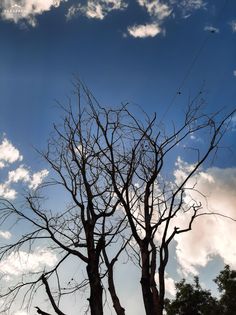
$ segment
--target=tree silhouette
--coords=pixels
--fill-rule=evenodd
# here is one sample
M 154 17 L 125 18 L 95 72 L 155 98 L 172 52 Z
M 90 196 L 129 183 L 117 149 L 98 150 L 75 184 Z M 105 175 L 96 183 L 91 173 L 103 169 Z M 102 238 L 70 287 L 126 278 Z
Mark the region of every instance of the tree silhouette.
M 37 313 L 43 315 L 52 315 L 43 311 L 38 307 L 34 307 L 37 309 Z
M 211 296 L 210 291 L 202 289 L 202 287 L 200 286 L 198 277 L 195 277 L 193 284 L 186 283 L 184 279 L 176 284 L 176 298 L 172 301 L 167 299 L 165 308 L 167 315 L 212 315 L 219 314 L 220 308 L 217 300 Z
M 218 288 L 221 294 L 219 302 L 221 306 L 223 315 L 229 315 L 236 314 L 236 270 L 231 270 L 229 265 L 226 265 L 224 269 L 220 273 L 216 279 L 214 280 L 218 286 Z
M 108 288 L 115 312 L 120 315 L 126 313 L 119 299 L 114 280 L 114 266 L 122 254 L 136 261 L 140 269 L 142 295 L 146 314 L 151 315 L 163 315 L 165 291 L 165 271 L 169 258 L 169 245 L 176 235 L 190 231 L 194 221 L 198 216 L 213 214 L 206 210 L 202 211 L 202 204 L 195 199 L 185 200 L 190 190 L 194 191 L 194 185 L 188 185 L 189 181 L 197 172 L 203 163 L 216 151 L 223 136 L 227 129 L 232 113 L 220 119 L 216 114 L 207 115 L 201 111 L 203 103 L 201 92 L 189 103 L 180 126 L 174 126 L 166 131 L 155 115 L 151 117 L 141 111 L 141 115 L 134 115 L 126 103 L 117 108 L 104 108 L 96 101 L 91 92 L 79 81 L 76 87 L 78 106 L 62 107 L 64 113 L 62 124 L 54 126 L 54 133 L 49 140 L 47 149 L 42 155 L 50 167 L 55 178 L 37 190 L 29 192 L 22 207 L 14 204 L 8 200 L 1 200 L 1 218 L 2 225 L 8 220 L 21 220 L 32 226 L 14 242 L 0 247 L 0 257 L 3 259 L 27 246 L 30 253 L 36 245 L 46 241 L 47 248 L 57 254 L 59 262 L 53 267 L 25 274 L 19 282 L 9 288 L 5 288 L 1 294 L 6 310 L 10 309 L 15 298 L 21 291 L 25 292 L 24 302 L 28 298 L 29 307 L 35 294 L 42 286 L 56 315 L 69 314 L 70 310 L 62 311 L 60 301 L 65 297 L 80 292 L 85 288 L 89 287 L 89 308 L 92 315 L 102 315 L 104 307 L 104 280 L 108 280 Z M 166 180 L 165 172 L 169 162 L 168 156 L 176 154 L 177 150 L 191 134 L 203 131 L 205 139 L 204 149 L 194 148 L 196 153 L 194 162 L 179 182 Z M 67 206 L 61 209 L 51 210 L 44 205 L 43 190 L 47 190 L 50 185 L 59 186 L 68 201 Z M 72 258 L 87 272 L 82 280 L 62 284 L 61 275 L 64 266 Z M 178 216 L 187 217 L 187 225 L 182 226 L 175 222 Z
M 167 315 L 216 315 L 214 314 L 231 315 L 236 314 L 236 309 L 235 305 L 236 299 L 236 271 L 231 269 L 227 264 L 214 281 L 217 283 L 219 291 L 221 294 L 219 298 L 213 297 L 209 290 L 204 290 L 199 283 L 199 278 L 195 276 L 193 284 L 187 283 L 185 279 L 184 279 L 176 283 L 176 296 L 174 300 L 165 299 L 165 309 Z

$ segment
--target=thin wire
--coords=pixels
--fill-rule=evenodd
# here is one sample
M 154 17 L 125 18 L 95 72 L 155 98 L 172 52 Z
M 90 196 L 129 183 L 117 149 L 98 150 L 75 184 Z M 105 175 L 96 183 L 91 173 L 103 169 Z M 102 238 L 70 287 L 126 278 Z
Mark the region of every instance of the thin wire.
M 198 59 L 206 44 L 210 36 L 209 34 L 209 36 L 205 38 L 197 53 L 195 55 L 189 67 L 186 72 L 186 73 L 177 89 L 177 91 L 173 96 L 170 102 L 161 118 L 161 120 L 162 122 L 169 111 L 170 109 L 173 105 L 178 95 L 181 95 L 181 90 L 183 87 L 185 83 L 190 75 L 193 68 Z
M 160 120 L 160 125 L 164 119 L 169 111 L 173 105 L 178 95 L 181 95 L 181 90 L 189 77 L 192 71 L 192 70 L 196 63 L 203 50 L 211 36 L 216 33 L 216 30 L 212 29 L 213 30 L 209 30 L 209 32 L 207 36 L 204 39 L 198 50 L 194 56 L 192 61 L 189 66 L 182 80 L 177 89 L 177 91 L 173 96 L 170 102 L 162 116 Z M 221 9 L 217 17 L 216 16 L 216 20 L 215 24 L 217 24 L 227 5 L 229 0 L 225 0 L 224 4 Z

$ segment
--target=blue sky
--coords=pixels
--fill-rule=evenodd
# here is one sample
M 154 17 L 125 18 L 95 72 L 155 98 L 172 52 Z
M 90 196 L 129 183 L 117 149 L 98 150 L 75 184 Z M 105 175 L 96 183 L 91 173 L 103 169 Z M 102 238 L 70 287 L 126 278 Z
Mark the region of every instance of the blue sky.
M 212 112 L 222 108 L 225 113 L 235 108 L 236 92 L 236 2 L 232 0 L 111 0 L 90 0 L 86 1 L 60 0 L 2 0 L 0 4 L 0 38 L 1 42 L 0 59 L 0 163 L 6 164 L 1 168 L 0 181 L 9 185 L 22 182 L 32 188 L 36 185 L 47 175 L 44 166 L 32 147 L 43 148 L 51 130 L 53 122 L 57 122 L 60 116 L 55 100 L 65 103 L 73 90 L 72 82 L 77 75 L 83 80 L 101 103 L 110 106 L 118 105 L 122 102 L 129 102 L 135 112 L 135 104 L 142 106 L 149 114 L 156 112 L 158 119 L 162 119 L 168 128 L 172 119 L 177 126 L 181 120 L 188 98 L 203 90 L 207 105 L 206 112 Z M 226 194 L 229 205 L 231 215 L 235 212 L 234 193 L 236 185 L 235 118 L 234 123 L 224 139 L 224 145 L 231 147 L 231 152 L 226 150 L 219 154 L 213 167 L 206 168 L 199 185 L 206 190 L 208 175 L 208 188 L 213 192 L 215 188 Z M 208 257 L 216 255 L 215 266 L 223 266 L 224 256 L 222 249 L 211 248 L 206 241 L 206 251 L 198 265 L 200 271 Z M 227 251 L 226 261 L 236 267 L 236 262 Z M 9 171 L 15 171 L 20 167 L 17 181 L 14 173 L 10 182 Z M 194 262 L 186 260 L 185 270 Z M 212 202 L 216 202 L 217 197 L 212 193 Z M 4 195 L 4 188 L 0 187 L 0 194 Z M 189 240 L 189 252 L 182 254 L 187 256 L 191 251 Z M 188 155 L 184 154 L 183 158 L 188 160 Z M 227 242 L 222 245 L 227 246 Z

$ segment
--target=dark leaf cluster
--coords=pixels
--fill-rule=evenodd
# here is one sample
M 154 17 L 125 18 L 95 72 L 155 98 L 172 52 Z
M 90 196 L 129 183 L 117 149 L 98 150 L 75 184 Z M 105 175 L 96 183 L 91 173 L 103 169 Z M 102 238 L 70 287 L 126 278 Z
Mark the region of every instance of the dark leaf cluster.
M 214 281 L 215 281 L 218 287 L 220 294 L 219 298 L 213 297 L 210 291 L 202 288 L 199 282 L 199 278 L 195 277 L 192 284 L 186 282 L 185 278 L 176 284 L 176 296 L 174 300 L 165 299 L 165 309 L 167 315 L 213 315 L 217 314 L 226 315 L 236 315 L 236 271 L 230 269 L 229 265 L 226 265 L 224 269 L 220 273 Z

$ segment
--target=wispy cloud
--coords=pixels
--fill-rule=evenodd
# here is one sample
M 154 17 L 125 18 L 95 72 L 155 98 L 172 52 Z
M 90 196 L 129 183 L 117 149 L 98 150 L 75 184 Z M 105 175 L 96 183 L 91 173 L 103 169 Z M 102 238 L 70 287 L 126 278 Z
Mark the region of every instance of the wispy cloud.
M 102 20 L 106 17 L 109 12 L 116 10 L 121 10 L 126 9 L 127 5 L 126 1 L 122 0 L 88 0 L 86 4 L 83 5 L 81 4 L 74 5 L 69 8 L 68 11 L 66 15 L 67 20 L 71 19 L 79 13 L 82 14 L 87 17 L 93 19 L 98 19 Z
M 180 11 L 181 17 L 189 17 L 192 13 L 192 12 L 200 9 L 205 8 L 206 4 L 204 0 L 171 0 L 167 1 L 155 0 L 137 0 L 138 4 L 147 11 L 151 21 L 143 25 L 139 25 L 129 26 L 127 30 L 130 36 L 142 38 L 147 37 L 153 37 L 161 33 L 165 33 L 163 25 L 171 15 L 174 18 Z M 151 35 L 135 36 L 140 34 L 149 34 Z M 151 25 L 151 29 L 144 26 Z M 156 29 L 153 27 L 156 26 Z
M 151 0 L 138 0 L 139 5 L 145 8 L 147 8 L 146 9 L 150 16 L 155 17 L 159 22 L 163 20 L 168 17 L 171 13 L 172 12 L 172 8 L 166 3 L 163 3 L 159 1 L 155 0 L 149 1 Z
M 11 238 L 12 235 L 11 234 L 9 231 L 0 231 L 0 237 L 7 240 Z
M 68 1 L 66 0 L 10 0 L 12 1 L 6 0 L 1 0 L 0 6 L 2 19 L 8 20 L 12 21 L 16 23 L 23 21 L 25 21 L 34 27 L 37 23 L 36 16 L 59 6 L 63 1 Z
M 214 27 L 214 26 L 209 25 L 204 27 L 204 31 L 206 31 L 214 33 L 219 33 L 219 28 Z
M 232 20 L 234 21 L 231 21 L 230 25 L 231 25 L 232 30 L 235 34 L 236 30 L 236 20 Z
M 71 20 L 72 18 L 76 17 L 79 12 L 80 12 L 81 8 L 82 7 L 78 4 L 79 5 L 74 5 L 70 6 L 66 14 L 66 18 L 67 20 Z
M 25 25 L 26 23 L 34 27 L 37 25 L 37 16 L 38 16 L 46 12 L 59 7 L 64 2 L 68 2 L 68 0 L 2 0 L 0 3 L 0 15 L 2 19 Z M 202 0 L 136 0 L 138 4 L 141 8 L 145 9 L 151 19 L 139 27 L 156 24 L 160 28 L 169 16 L 175 17 L 180 11 L 183 17 L 190 16 L 192 12 L 206 7 L 206 2 Z M 65 15 L 67 20 L 70 20 L 79 14 L 83 15 L 90 19 L 102 20 L 113 11 L 118 11 L 125 10 L 128 6 L 128 0 L 86 0 L 84 1 L 79 1 L 76 3 L 69 6 Z M 132 36 L 136 34 L 136 32 L 128 32 L 128 34 Z M 156 26 L 155 36 L 161 32 L 157 32 L 157 27 Z M 132 29 L 136 25 L 132 25 L 127 28 Z M 149 31 L 153 38 L 153 31 Z M 133 36 L 136 37 L 149 37 L 147 36 Z
M 0 262 L 0 272 L 5 275 L 14 276 L 18 276 L 32 272 L 36 272 L 39 271 L 45 267 L 53 267 L 57 261 L 57 256 L 53 253 L 46 249 L 37 248 L 34 252 L 30 253 L 21 250 L 17 252 L 11 254 Z
M 158 24 L 154 23 L 150 24 L 140 25 L 136 25 L 128 27 L 128 34 L 136 38 L 143 38 L 150 37 L 154 37 L 162 32 L 162 30 Z
M 175 5 L 181 10 L 183 15 L 187 14 L 191 14 L 193 11 L 206 8 L 207 2 L 203 0 L 171 0 L 170 2 L 174 5 Z

